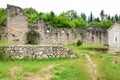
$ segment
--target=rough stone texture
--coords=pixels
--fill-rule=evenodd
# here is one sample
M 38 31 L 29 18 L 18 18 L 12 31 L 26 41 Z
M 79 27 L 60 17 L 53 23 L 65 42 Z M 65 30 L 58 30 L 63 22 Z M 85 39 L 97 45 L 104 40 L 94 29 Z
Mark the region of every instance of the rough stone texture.
M 0 26 L 0 40 L 5 37 L 5 26 Z
M 28 24 L 28 19 L 24 12 L 23 11 L 20 7 L 18 7 L 11 5 L 7 5 L 7 22 L 6 31 L 5 29 L 6 33 L 7 39 L 14 42 L 16 46 L 17 45 L 24 45 L 28 42 L 27 38 L 27 34 L 31 32 L 35 32 L 36 35 L 37 33 L 39 37 L 37 38 L 33 37 L 32 39 L 34 39 L 33 42 L 36 39 L 40 40 L 38 41 L 38 45 L 49 45 L 53 44 L 51 45 L 57 44 L 55 45 L 62 44 L 74 43 L 77 42 L 79 40 L 83 41 L 83 44 L 107 44 L 107 38 L 108 38 L 107 34 L 107 30 L 105 29 L 100 28 L 98 27 L 92 26 L 87 29 L 76 29 L 60 28 L 54 28 L 50 25 L 46 25 L 44 21 L 43 23 L 43 20 L 39 20 L 35 23 L 31 24 Z
M 6 53 L 5 51 L 6 55 L 9 55 L 13 58 L 23 59 L 24 58 L 35 58 L 39 59 L 46 58 L 53 58 L 68 57 L 76 57 L 76 54 L 70 50 L 65 48 L 63 47 L 65 46 L 55 45 L 53 46 L 49 45 L 46 46 L 46 45 L 41 46 L 43 45 L 39 46 L 37 45 L 35 46 L 29 45 L 26 45 L 22 46 L 11 46 L 5 47 Z
M 116 23 L 112 25 L 108 30 L 108 40 L 109 48 L 109 52 L 120 52 L 120 23 Z

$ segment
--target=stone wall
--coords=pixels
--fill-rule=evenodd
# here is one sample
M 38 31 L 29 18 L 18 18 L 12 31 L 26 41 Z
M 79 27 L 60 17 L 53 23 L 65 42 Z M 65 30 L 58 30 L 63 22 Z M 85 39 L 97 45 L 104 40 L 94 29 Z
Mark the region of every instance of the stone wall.
M 8 5 L 7 8 L 7 19 L 6 34 L 7 38 L 9 41 L 13 41 L 14 43 L 14 45 L 25 45 L 29 40 L 27 38 L 27 34 L 30 33 L 34 33 L 32 32 L 36 33 L 32 35 L 36 35 L 36 34 L 39 36 L 32 36 L 31 41 L 35 41 L 38 42 L 38 45 L 50 45 L 67 44 L 75 43 L 79 40 L 80 40 L 84 43 L 82 44 L 107 44 L 108 40 L 107 31 L 106 29 L 103 29 L 99 27 L 92 26 L 86 29 L 80 29 L 64 28 L 55 28 L 50 25 L 48 25 L 42 20 L 38 20 L 37 22 L 29 24 L 28 22 L 28 18 L 25 14 L 23 10 L 19 7 L 11 5 Z
M 53 58 L 68 57 L 76 57 L 76 54 L 70 50 L 65 48 L 65 47 L 61 45 L 49 46 L 51 45 L 45 46 L 44 45 L 42 46 L 43 45 L 40 46 L 26 45 L 22 46 L 11 46 L 5 47 L 6 53 L 5 51 L 6 55 L 10 55 L 12 58 L 16 58 L 20 59 L 25 58 L 35 58 L 39 59 L 46 58 Z
M 120 23 L 114 23 L 108 30 L 108 39 L 109 47 L 109 51 L 110 53 L 115 52 L 113 53 L 118 52 L 120 52 Z

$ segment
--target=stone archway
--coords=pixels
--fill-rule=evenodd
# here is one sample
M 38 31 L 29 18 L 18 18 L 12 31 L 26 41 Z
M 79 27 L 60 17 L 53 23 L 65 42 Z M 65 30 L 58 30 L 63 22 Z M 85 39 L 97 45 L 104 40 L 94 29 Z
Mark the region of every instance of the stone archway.
M 28 31 L 26 35 L 26 44 L 31 44 L 35 45 L 40 44 L 40 33 L 37 32 L 33 30 L 29 31 Z

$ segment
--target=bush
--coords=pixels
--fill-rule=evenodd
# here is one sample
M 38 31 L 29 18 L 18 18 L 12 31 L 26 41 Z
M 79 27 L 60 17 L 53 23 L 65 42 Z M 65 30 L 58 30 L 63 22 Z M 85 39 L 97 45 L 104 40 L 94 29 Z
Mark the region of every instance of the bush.
M 80 40 L 78 40 L 76 44 L 78 46 L 82 45 L 82 41 Z

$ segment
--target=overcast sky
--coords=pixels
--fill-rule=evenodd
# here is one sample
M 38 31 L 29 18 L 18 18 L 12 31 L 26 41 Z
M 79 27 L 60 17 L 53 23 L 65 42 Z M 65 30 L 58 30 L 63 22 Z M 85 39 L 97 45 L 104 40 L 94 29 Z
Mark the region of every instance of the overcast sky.
M 0 0 L 0 7 L 2 7 L 6 8 L 7 4 L 15 5 L 18 6 L 22 8 L 26 8 L 31 7 L 36 9 L 37 11 L 42 12 L 48 12 L 53 11 L 57 14 L 58 14 L 64 11 L 73 10 L 77 11 L 77 13 L 81 14 L 79 13 L 83 12 L 88 16 L 90 13 L 92 11 L 95 17 L 98 16 L 99 16 L 101 10 L 103 9 L 105 13 L 112 15 L 119 14 L 120 14 L 120 0 Z

